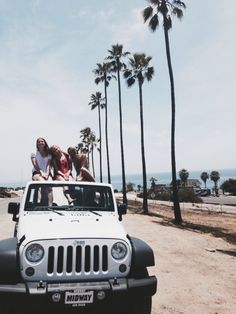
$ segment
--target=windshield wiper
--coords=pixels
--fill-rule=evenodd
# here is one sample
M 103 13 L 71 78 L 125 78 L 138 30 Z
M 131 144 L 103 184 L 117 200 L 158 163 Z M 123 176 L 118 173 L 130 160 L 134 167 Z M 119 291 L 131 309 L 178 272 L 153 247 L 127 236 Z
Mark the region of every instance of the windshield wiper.
M 50 211 L 59 215 L 63 215 L 64 217 L 64 214 L 50 207 L 44 206 L 36 206 L 38 207 L 34 207 L 31 211 Z
M 65 216 L 64 215 L 64 214 L 50 207 L 48 207 L 47 210 L 50 211 L 51 211 L 58 214 L 59 215 Z
M 88 211 L 96 215 L 101 216 L 102 216 L 101 214 L 96 212 L 96 211 L 93 210 L 98 208 L 94 207 L 94 209 L 87 208 L 75 206 L 72 207 L 68 208 L 69 209 L 73 211 L 80 211 L 84 212 Z
M 98 213 L 91 209 L 87 209 L 84 211 L 88 211 L 96 215 L 101 216 L 103 216 L 99 213 Z

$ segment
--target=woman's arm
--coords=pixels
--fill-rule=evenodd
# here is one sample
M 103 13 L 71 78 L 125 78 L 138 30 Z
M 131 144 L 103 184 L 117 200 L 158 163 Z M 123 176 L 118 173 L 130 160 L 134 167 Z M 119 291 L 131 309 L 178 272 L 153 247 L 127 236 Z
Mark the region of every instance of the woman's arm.
M 40 169 L 37 162 L 36 157 L 33 153 L 31 156 L 31 161 L 33 165 L 33 166 L 35 169 L 35 170 L 40 172 Z
M 44 175 L 45 179 L 48 179 L 50 175 L 51 161 L 51 159 L 48 159 L 46 170 L 46 171 Z
M 65 180 L 69 181 L 67 180 L 69 180 L 71 175 L 72 175 L 72 161 L 69 155 L 65 154 L 65 158 L 67 159 L 68 165 L 68 169 L 64 175 Z

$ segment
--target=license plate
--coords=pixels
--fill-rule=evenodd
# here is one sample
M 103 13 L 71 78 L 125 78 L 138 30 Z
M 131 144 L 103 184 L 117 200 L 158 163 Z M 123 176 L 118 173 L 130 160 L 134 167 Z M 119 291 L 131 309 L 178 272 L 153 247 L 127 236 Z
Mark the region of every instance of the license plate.
M 65 295 L 65 304 L 75 305 L 76 304 L 86 304 L 93 303 L 93 299 L 94 295 L 93 291 L 88 291 L 86 292 L 66 292 Z

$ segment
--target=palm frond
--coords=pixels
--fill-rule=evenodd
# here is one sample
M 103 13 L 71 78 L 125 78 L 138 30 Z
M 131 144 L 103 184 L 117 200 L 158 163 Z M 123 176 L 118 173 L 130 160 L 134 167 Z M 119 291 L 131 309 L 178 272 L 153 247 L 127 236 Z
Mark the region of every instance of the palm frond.
M 98 84 L 102 81 L 101 80 L 98 76 L 95 80 L 95 83 Z
M 158 16 L 156 13 L 150 20 L 149 22 L 149 26 L 153 32 L 154 32 L 159 25 L 159 21 Z
M 183 16 L 183 11 L 180 9 L 176 7 L 175 8 L 174 7 L 172 11 L 174 15 L 176 15 L 180 20 Z
M 145 8 L 142 13 L 144 21 L 144 23 L 152 16 L 153 12 L 153 8 L 150 6 L 146 8 Z
M 141 86 L 142 85 L 144 81 L 144 77 L 142 72 L 140 71 L 137 75 L 137 77 L 139 81 L 140 84 L 141 82 Z
M 134 77 L 130 77 L 127 81 L 128 88 L 129 87 L 131 87 L 135 82 L 135 78 Z
M 128 69 L 126 69 L 123 73 L 124 78 L 126 79 L 132 75 L 132 71 Z
M 146 77 L 148 81 L 152 81 L 151 80 L 154 74 L 154 68 L 152 67 L 148 67 L 147 72 L 146 70 L 145 77 Z
M 131 53 L 129 52 L 125 52 L 121 55 L 124 57 L 125 57 Z
M 185 3 L 179 0 L 173 0 L 173 4 L 175 4 L 179 6 L 179 7 L 183 7 L 185 10 L 186 6 Z
M 164 28 L 165 26 L 167 30 L 168 30 L 172 28 L 172 21 L 170 16 L 169 16 L 165 18 L 164 21 Z
M 149 0 L 150 3 L 154 5 L 159 6 L 161 1 L 159 0 Z

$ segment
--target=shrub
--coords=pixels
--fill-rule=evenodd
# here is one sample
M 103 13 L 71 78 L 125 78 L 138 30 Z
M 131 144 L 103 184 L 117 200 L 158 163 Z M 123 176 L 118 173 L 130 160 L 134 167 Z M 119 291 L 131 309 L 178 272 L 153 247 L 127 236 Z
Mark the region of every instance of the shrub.
M 200 203 L 202 202 L 202 199 L 200 197 L 196 196 L 192 190 L 186 189 L 180 189 L 178 192 L 179 197 L 179 201 L 182 202 Z M 158 200 L 169 201 L 173 201 L 173 197 L 172 192 L 164 192 L 156 194 L 156 195 L 154 199 Z M 149 198 L 151 198 L 150 196 L 149 194 Z M 141 195 L 140 197 L 142 197 Z
M 198 203 L 202 203 L 202 199 L 200 197 L 196 196 L 192 190 L 188 190 L 182 189 L 178 191 L 179 199 L 180 202 L 185 202 Z
M 220 187 L 223 191 L 223 193 L 227 192 L 233 195 L 236 195 L 236 179 L 233 179 L 231 178 L 223 182 L 221 186 Z

